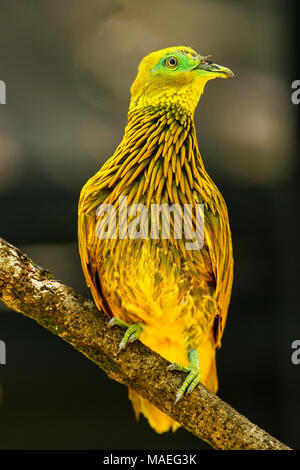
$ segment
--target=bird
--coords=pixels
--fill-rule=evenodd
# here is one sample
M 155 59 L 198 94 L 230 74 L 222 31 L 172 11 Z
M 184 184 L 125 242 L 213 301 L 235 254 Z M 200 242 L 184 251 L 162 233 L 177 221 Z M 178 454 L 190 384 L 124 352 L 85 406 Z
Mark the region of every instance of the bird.
M 221 193 L 206 170 L 199 150 L 194 120 L 194 113 L 207 81 L 217 78 L 231 78 L 235 75 L 229 68 L 212 63 L 211 56 L 202 56 L 190 47 L 176 46 L 152 52 L 143 58 L 132 86 L 128 118 L 123 137 L 115 152 L 81 190 L 78 208 L 78 240 L 80 257 L 85 278 L 97 307 L 107 313 L 109 327 L 118 326 L 125 331 L 117 354 L 137 339 L 169 361 L 169 371 L 180 370 L 187 374 L 176 394 L 174 407 L 184 394 L 189 395 L 200 382 L 215 394 L 218 389 L 216 362 L 216 350 L 220 347 L 229 308 L 233 279 L 233 256 L 232 239 L 227 206 Z M 129 395 L 137 419 L 141 413 L 157 433 L 176 430 L 180 425 L 130 388 Z M 197 214 L 202 215 L 202 231 L 197 229 Z M 180 223 L 184 222 L 190 230 L 180 231 Z M 153 207 L 160 209 L 152 212 Z

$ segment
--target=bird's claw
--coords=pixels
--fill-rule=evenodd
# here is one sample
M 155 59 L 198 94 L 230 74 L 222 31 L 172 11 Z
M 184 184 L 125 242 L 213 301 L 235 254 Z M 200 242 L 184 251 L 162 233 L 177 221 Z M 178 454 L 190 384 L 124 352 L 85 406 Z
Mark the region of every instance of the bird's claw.
M 137 323 L 136 324 L 128 325 L 124 322 L 120 320 L 115 317 L 114 317 L 108 322 L 108 327 L 113 327 L 111 326 L 117 325 L 126 330 L 126 331 L 119 345 L 118 352 L 117 350 L 117 355 L 123 350 L 124 350 L 128 343 L 131 343 L 138 339 L 143 329 L 141 325 Z
M 176 363 L 170 364 L 167 368 L 167 370 L 177 370 L 188 374 L 186 378 L 176 394 L 174 404 L 175 406 L 185 393 L 190 394 L 194 389 L 201 381 L 201 374 L 198 359 L 198 355 L 196 350 L 191 350 L 189 354 L 190 363 L 188 368 Z
M 116 318 L 117 317 L 112 317 L 108 324 L 107 325 L 109 328 L 112 327 L 116 325 L 122 328 L 122 329 L 126 329 L 130 326 L 126 324 L 126 323 L 121 320 Z

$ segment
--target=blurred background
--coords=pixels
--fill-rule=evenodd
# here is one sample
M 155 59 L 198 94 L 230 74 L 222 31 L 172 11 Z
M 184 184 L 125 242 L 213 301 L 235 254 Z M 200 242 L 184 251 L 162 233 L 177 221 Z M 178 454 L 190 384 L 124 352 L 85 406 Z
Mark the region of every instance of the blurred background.
M 300 338 L 298 294 L 299 290 L 298 223 L 299 204 L 298 109 L 291 101 L 291 81 L 298 79 L 297 64 L 296 2 L 245 0 L 153 0 L 146 2 L 135 0 L 113 0 L 33 1 L 0 0 L 0 79 L 6 81 L 7 105 L 0 105 L 0 236 L 24 250 L 38 264 L 50 270 L 59 279 L 90 298 L 81 269 L 77 248 L 77 203 L 81 187 L 113 153 L 121 139 L 126 121 L 130 87 L 140 60 L 151 51 L 169 46 L 188 45 L 203 54 L 213 54 L 214 61 L 231 68 L 237 76 L 233 81 L 215 80 L 207 85 L 195 115 L 200 151 L 210 174 L 224 195 L 229 209 L 235 256 L 235 277 L 230 311 L 222 347 L 217 356 L 220 386 L 218 395 L 255 423 L 294 448 L 300 448 L 299 428 L 300 406 L 300 367 L 291 363 L 291 342 Z M 0 339 L 7 343 L 7 365 L 0 365 L 1 400 L 0 413 L 0 449 L 209 449 L 206 445 L 184 430 L 162 435 L 155 434 L 142 417 L 137 424 L 124 387 L 108 379 L 105 374 L 71 347 L 30 320 L 0 304 Z

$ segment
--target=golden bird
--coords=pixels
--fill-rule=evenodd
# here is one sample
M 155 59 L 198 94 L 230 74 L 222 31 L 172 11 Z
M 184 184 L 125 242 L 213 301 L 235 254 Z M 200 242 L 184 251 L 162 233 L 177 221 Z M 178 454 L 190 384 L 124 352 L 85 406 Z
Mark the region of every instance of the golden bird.
M 227 208 L 222 195 L 206 171 L 199 151 L 194 122 L 194 112 L 207 81 L 218 77 L 229 78 L 234 76 L 230 69 L 213 63 L 208 56 L 202 56 L 189 47 L 178 46 L 156 51 L 146 56 L 140 63 L 137 76 L 131 88 L 131 101 L 124 136 L 114 154 L 85 185 L 80 193 L 78 224 L 79 251 L 86 280 L 98 308 L 104 310 L 110 319 L 109 326 L 118 325 L 126 331 L 119 347 L 119 352 L 129 343 L 137 339 L 170 362 L 169 370 L 182 370 L 188 375 L 177 393 L 175 403 L 186 393 L 191 393 L 200 381 L 213 392 L 217 392 L 218 384 L 215 356 L 216 348 L 220 346 L 230 300 L 233 277 L 233 260 L 231 236 Z M 179 424 L 130 389 L 129 394 L 137 418 L 141 412 L 158 433 L 177 429 Z M 197 236 L 197 215 L 202 207 L 203 225 L 202 238 Z M 191 248 L 189 244 L 192 239 L 197 242 Z M 186 229 L 181 237 L 183 221 Z

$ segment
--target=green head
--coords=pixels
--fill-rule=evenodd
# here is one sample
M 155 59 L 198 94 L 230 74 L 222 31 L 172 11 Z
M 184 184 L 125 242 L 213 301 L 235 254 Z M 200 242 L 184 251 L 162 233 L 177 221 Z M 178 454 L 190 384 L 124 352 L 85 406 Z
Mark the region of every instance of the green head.
M 208 56 L 202 56 L 198 54 L 191 48 L 179 46 L 165 49 L 154 52 L 146 56 L 140 63 L 137 76 L 131 88 L 131 108 L 135 107 L 173 105 L 180 107 L 189 112 L 193 112 L 208 80 L 216 78 L 232 78 L 234 75 L 230 69 L 213 63 Z

